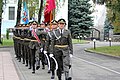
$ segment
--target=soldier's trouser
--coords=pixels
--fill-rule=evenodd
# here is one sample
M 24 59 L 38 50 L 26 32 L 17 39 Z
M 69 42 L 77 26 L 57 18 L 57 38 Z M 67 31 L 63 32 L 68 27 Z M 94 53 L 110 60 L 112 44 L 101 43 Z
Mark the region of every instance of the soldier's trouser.
M 22 44 L 18 43 L 18 58 L 20 62 L 21 60 L 21 45 Z
M 15 44 L 16 44 L 15 48 L 16 46 L 15 50 L 16 48 L 16 55 L 18 60 L 19 58 L 19 45 L 18 41 L 17 43 L 18 39 Z
M 25 63 L 25 48 L 24 50 L 25 46 L 22 44 L 22 52 L 23 64 Z
M 65 79 L 67 80 L 69 77 L 69 69 L 70 63 L 70 59 L 69 55 L 65 56 L 63 58 L 63 67 L 65 75 Z
M 31 59 L 33 71 L 35 71 L 35 55 L 36 49 L 34 48 L 35 49 L 31 49 Z
M 36 51 L 35 58 L 36 62 L 36 66 L 40 66 L 40 50 L 38 48 Z
M 62 55 L 57 56 L 59 55 L 55 56 L 55 58 L 57 61 L 58 65 L 57 76 L 60 77 L 61 77 L 62 72 L 63 68 L 63 64 Z
M 32 51 L 27 45 L 27 50 L 28 54 L 27 52 L 28 59 L 29 67 L 31 69 L 32 64 L 31 59 L 31 55 Z
M 16 57 L 17 58 L 18 57 L 17 52 L 17 48 L 16 39 L 13 39 L 14 43 L 14 49 Z
M 28 64 L 28 49 L 27 45 L 24 46 L 25 56 L 25 61 L 27 67 Z

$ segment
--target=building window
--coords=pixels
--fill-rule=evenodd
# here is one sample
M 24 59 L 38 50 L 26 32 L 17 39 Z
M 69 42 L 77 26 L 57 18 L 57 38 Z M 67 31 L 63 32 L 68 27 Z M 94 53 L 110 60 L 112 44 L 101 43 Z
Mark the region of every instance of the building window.
M 15 18 L 15 7 L 9 7 L 9 20 L 14 20 Z

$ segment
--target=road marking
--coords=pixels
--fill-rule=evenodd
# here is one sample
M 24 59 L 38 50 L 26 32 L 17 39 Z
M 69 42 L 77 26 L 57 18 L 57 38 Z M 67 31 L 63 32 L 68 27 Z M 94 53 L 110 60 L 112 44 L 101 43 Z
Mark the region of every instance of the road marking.
M 85 60 L 81 58 L 79 58 L 75 56 L 72 56 L 75 58 L 87 63 L 101 68 L 109 71 L 120 75 L 120 72 L 116 71 L 112 69 L 110 69 L 106 67 L 99 65 L 89 61 Z

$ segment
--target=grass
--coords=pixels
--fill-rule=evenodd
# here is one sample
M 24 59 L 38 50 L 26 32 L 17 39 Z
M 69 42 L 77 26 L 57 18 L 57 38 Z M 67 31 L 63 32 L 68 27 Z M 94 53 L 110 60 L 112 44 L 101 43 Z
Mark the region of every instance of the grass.
M 108 54 L 114 56 L 120 56 L 120 46 L 110 46 L 112 47 L 108 46 L 106 47 L 98 47 L 95 49 L 91 48 L 87 50 L 91 50 L 97 52 L 101 52 L 105 54 Z
M 8 39 L 3 39 L 3 44 L 0 44 L 0 47 L 9 46 L 13 46 L 14 44 L 12 39 L 6 40 Z
M 85 40 L 73 39 L 72 38 L 72 43 L 75 44 L 82 44 L 90 42 L 86 40 Z

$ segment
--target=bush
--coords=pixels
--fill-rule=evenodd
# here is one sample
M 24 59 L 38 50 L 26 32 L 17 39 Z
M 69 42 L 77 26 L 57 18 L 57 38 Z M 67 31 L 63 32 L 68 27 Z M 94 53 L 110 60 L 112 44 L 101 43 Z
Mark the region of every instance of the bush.
M 6 31 L 6 39 L 9 39 L 9 32 L 10 32 L 8 28 Z

